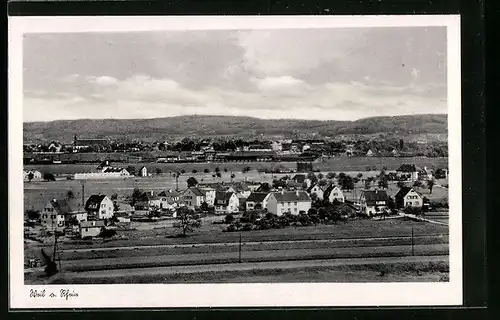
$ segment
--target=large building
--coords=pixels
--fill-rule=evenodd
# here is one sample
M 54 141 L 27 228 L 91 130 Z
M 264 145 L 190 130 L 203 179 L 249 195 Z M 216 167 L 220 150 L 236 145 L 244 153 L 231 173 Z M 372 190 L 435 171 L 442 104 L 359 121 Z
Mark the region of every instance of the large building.
M 307 213 L 311 207 L 311 199 L 308 194 L 304 191 L 282 191 L 271 193 L 268 199 L 267 204 L 267 208 L 268 212 L 276 214 L 279 216 L 287 212 L 292 214 L 297 215 L 301 213 Z
M 85 205 L 85 209 L 87 212 L 89 220 L 100 220 L 109 219 L 113 217 L 114 211 L 114 207 L 113 203 L 110 198 L 105 195 L 91 195 Z
M 366 190 L 361 193 L 360 203 L 361 211 L 369 216 L 379 214 L 389 210 L 389 203 L 390 199 L 387 194 L 385 190 Z
M 407 208 L 405 207 L 421 208 L 423 205 L 423 198 L 421 194 L 417 192 L 412 188 L 408 187 L 402 187 L 395 196 L 395 203 L 397 208 Z

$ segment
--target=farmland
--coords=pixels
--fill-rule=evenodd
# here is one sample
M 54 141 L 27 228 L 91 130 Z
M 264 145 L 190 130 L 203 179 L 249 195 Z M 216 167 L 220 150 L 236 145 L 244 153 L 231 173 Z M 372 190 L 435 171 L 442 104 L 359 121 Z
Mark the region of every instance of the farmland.
M 374 166 L 379 170 L 384 166 L 391 170 L 395 170 L 402 164 L 408 163 L 423 167 L 436 168 L 448 167 L 448 158 L 438 158 L 416 157 L 409 158 L 387 157 L 333 157 L 324 159 L 321 158 L 315 161 L 314 165 L 315 169 L 322 171 L 366 171 L 367 166 L 373 167 Z M 217 166 L 222 170 L 226 167 L 228 171 L 239 172 L 245 167 L 250 166 L 253 170 L 279 168 L 296 170 L 296 162 L 248 162 L 244 163 L 228 162 L 226 163 L 125 163 L 117 163 L 113 165 L 124 167 L 132 166 L 138 169 L 144 165 L 151 173 L 157 168 L 161 169 L 164 173 L 183 170 L 189 173 L 194 169 L 198 171 L 202 171 L 206 168 L 213 172 Z M 97 163 L 90 164 L 53 164 L 31 165 L 25 165 L 25 169 L 36 169 L 42 172 L 50 172 L 56 174 L 67 174 L 89 172 L 95 170 Z

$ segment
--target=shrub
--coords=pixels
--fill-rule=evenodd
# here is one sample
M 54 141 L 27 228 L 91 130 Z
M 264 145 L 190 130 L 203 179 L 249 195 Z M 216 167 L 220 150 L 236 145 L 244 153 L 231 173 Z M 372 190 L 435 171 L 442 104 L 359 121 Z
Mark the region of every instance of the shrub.
M 241 228 L 242 231 L 249 231 L 253 230 L 253 224 L 249 223 L 245 223 Z
M 229 232 L 234 232 L 238 230 L 235 224 L 231 224 L 227 227 L 226 231 Z
M 231 224 L 233 223 L 235 219 L 233 215 L 231 214 L 229 214 L 225 216 L 224 222 L 227 224 Z

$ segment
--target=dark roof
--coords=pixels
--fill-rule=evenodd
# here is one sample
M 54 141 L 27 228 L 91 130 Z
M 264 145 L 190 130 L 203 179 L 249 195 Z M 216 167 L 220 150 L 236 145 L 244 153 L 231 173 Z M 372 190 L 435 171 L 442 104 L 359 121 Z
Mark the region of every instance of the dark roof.
M 296 182 L 300 183 L 304 183 L 304 182 L 307 177 L 306 175 L 302 174 L 298 174 L 296 175 L 291 179 L 294 180 Z
M 168 191 L 163 191 L 158 194 L 158 196 L 165 197 L 178 197 L 180 195 L 179 192 L 172 190 L 166 190 Z
M 56 211 L 60 214 L 65 215 L 69 213 L 77 211 L 77 207 L 72 201 L 64 199 L 60 200 L 55 199 L 50 201 L 51 204 Z
M 401 172 L 417 172 L 421 170 L 413 164 L 404 164 L 400 166 L 396 171 Z
M 324 192 L 324 198 L 327 198 L 331 195 L 330 194 L 337 186 L 333 184 L 331 184 Z M 341 191 L 339 187 L 338 189 Z
M 289 201 L 311 201 L 311 199 L 307 193 L 303 191 L 298 191 L 298 196 L 296 191 L 286 191 L 282 192 L 275 192 L 273 193 L 278 202 Z
M 259 192 L 252 192 L 247 199 L 247 203 L 248 201 L 255 202 L 262 202 L 268 194 L 269 193 Z
M 108 169 L 107 167 L 104 171 L 104 173 L 113 173 L 120 172 L 125 169 L 121 168 L 118 168 L 110 167 Z
M 407 186 L 400 188 L 400 189 L 396 195 L 395 194 L 395 198 L 402 198 L 406 196 L 409 192 L 413 190 L 414 191 L 418 194 L 420 195 L 421 194 L 417 192 L 410 187 L 406 187 Z
M 362 192 L 367 202 L 372 201 L 388 201 L 389 199 L 388 195 L 387 195 L 386 191 L 382 190 L 366 190 Z
M 412 188 L 410 187 L 408 187 L 404 186 L 406 187 L 401 187 L 400 189 L 395 196 L 397 198 L 403 197 L 407 195 L 406 194 L 412 190 Z
M 99 209 L 99 205 L 103 200 L 106 196 L 107 195 L 91 195 L 87 201 L 86 202 L 85 206 L 85 210 L 92 209 Z
M 188 188 L 188 190 L 190 190 L 197 196 L 204 196 L 204 194 L 200 189 L 193 187 L 192 188 Z
M 234 193 L 232 192 L 216 192 L 215 200 L 215 204 L 227 204 Z

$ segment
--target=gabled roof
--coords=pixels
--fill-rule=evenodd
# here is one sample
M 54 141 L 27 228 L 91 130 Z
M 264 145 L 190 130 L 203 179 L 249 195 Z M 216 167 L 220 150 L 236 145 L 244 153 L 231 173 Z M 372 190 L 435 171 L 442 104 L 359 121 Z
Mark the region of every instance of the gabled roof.
M 104 173 L 113 173 L 120 172 L 125 169 L 121 168 L 118 168 L 110 167 L 108 169 L 107 167 L 104 171 Z
M 159 193 L 158 196 L 163 197 L 176 197 L 180 196 L 180 193 L 174 190 L 167 190 Z
M 370 201 L 388 201 L 389 199 L 388 195 L 387 195 L 386 191 L 382 190 L 366 190 L 362 192 L 367 202 Z
M 252 192 L 247 199 L 247 203 L 248 201 L 253 202 L 261 202 L 266 198 L 269 193 L 259 192 Z
M 342 190 L 337 186 L 332 184 L 324 191 L 324 198 L 328 198 L 333 190 L 336 188 L 340 191 Z
M 230 192 L 216 192 L 215 200 L 215 204 L 227 204 L 234 193 Z
M 89 208 L 94 209 L 98 209 L 100 204 L 104 199 L 107 196 L 105 195 L 91 195 L 87 201 L 86 200 L 85 209 L 88 210 Z M 91 208 L 92 207 L 94 208 Z
M 406 187 L 399 188 L 401 189 L 398 192 L 395 196 L 395 198 L 401 198 L 406 196 L 410 191 L 414 191 L 418 194 L 420 195 L 420 193 L 416 192 L 413 188 L 404 186 Z
M 276 199 L 278 202 L 282 202 L 287 201 L 285 202 L 294 201 L 311 201 L 311 199 L 307 193 L 308 192 L 302 191 L 297 191 L 299 192 L 293 191 L 284 191 L 282 192 L 274 192 L 273 194 Z
M 204 196 L 204 192 L 201 190 L 195 187 L 191 187 L 193 188 L 189 188 L 184 192 L 187 192 L 189 190 L 195 194 L 197 196 Z
M 420 168 L 419 168 L 413 164 L 404 164 L 400 166 L 396 171 L 401 172 L 416 172 L 420 171 Z
M 306 175 L 302 174 L 298 174 L 296 175 L 291 179 L 294 181 L 300 183 L 304 183 L 304 182 L 307 177 Z
M 50 203 L 54 209 L 59 214 L 65 215 L 73 212 L 78 211 L 77 205 L 73 202 L 70 200 L 65 200 L 67 199 L 60 200 L 54 199 L 50 201 Z

